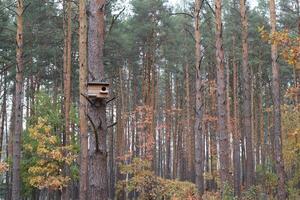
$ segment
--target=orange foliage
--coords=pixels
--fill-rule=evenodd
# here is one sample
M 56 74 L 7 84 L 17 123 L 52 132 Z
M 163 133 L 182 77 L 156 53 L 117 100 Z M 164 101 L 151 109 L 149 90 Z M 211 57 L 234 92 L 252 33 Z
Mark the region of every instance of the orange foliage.
M 264 27 L 260 27 L 259 30 L 262 39 L 271 43 L 271 44 L 275 44 L 279 47 L 280 53 L 282 57 L 287 63 L 296 67 L 296 69 L 300 69 L 300 39 L 299 35 L 295 36 L 291 35 L 288 30 L 286 30 L 278 32 L 270 33 L 265 30 Z

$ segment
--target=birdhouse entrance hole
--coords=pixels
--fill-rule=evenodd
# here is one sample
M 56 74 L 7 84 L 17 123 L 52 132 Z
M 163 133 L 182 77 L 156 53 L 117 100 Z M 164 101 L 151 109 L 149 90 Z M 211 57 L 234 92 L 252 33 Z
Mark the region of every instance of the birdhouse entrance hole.
M 88 85 L 88 95 L 86 95 L 90 98 L 102 99 L 106 99 L 109 98 L 109 83 L 105 82 L 89 82 Z

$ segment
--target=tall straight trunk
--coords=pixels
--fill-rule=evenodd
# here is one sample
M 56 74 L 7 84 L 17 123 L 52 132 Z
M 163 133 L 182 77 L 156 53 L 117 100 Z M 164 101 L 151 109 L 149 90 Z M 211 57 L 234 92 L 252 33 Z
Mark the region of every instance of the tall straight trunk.
M 110 176 L 108 181 L 109 187 L 109 197 L 110 199 L 114 199 L 115 181 L 115 159 L 114 154 L 115 156 L 114 147 L 115 147 L 114 142 L 115 139 L 114 134 L 114 128 L 111 128 L 108 132 L 108 173 Z M 111 103 L 110 110 L 109 109 L 110 115 L 109 114 L 110 119 L 110 123 L 113 124 L 115 119 L 114 118 L 114 103 Z M 113 82 L 111 79 L 111 83 Z
M 233 166 L 233 162 L 231 158 L 233 151 L 233 149 L 231 141 L 232 132 L 231 119 L 231 109 L 230 86 L 230 74 L 229 59 L 228 59 L 225 65 L 226 81 L 226 103 L 227 117 L 226 115 L 227 123 L 228 132 L 229 142 L 229 149 L 230 165 L 230 170 Z
M 117 145 L 116 152 L 116 156 L 117 158 L 122 158 L 124 154 L 125 156 L 126 146 L 126 142 L 124 122 L 124 106 L 125 108 L 124 101 L 124 93 L 123 89 L 124 85 L 123 80 L 123 72 L 122 68 L 119 68 L 119 95 L 118 93 L 119 98 L 117 104 L 117 108 L 116 113 L 118 113 L 117 116 L 117 120 L 116 141 L 116 147 Z M 123 160 L 119 159 L 117 163 L 117 181 L 120 181 L 124 179 L 124 177 L 120 172 L 120 165 L 126 162 L 126 160 Z M 119 200 L 125 199 L 125 194 L 123 191 L 119 193 L 118 199 L 121 199 Z
M 15 117 L 14 126 L 13 145 L 13 159 L 12 182 L 12 200 L 21 200 L 20 191 L 21 191 L 20 186 L 21 182 L 20 173 L 21 146 L 21 136 L 23 129 L 23 108 L 22 104 L 24 96 L 23 91 L 23 72 L 24 68 L 23 57 L 23 15 L 24 9 L 23 0 L 18 0 L 17 3 L 16 15 L 17 24 L 16 45 L 17 43 L 16 52 L 16 64 L 17 62 L 16 71 L 15 97 Z
M 240 178 L 241 174 L 240 163 L 240 142 L 241 140 L 239 130 L 239 112 L 238 91 L 238 67 L 235 58 L 235 36 L 233 36 L 233 58 L 232 62 L 233 66 L 233 96 L 234 100 L 233 105 L 234 103 L 234 109 L 233 138 L 233 159 L 234 179 L 234 192 L 236 196 L 240 196 L 240 185 L 241 183 Z
M 211 120 L 213 121 L 209 122 L 210 142 L 210 167 L 211 165 L 210 171 L 212 175 L 212 178 L 209 182 L 209 188 L 214 191 L 217 189 L 216 176 L 217 178 L 217 164 L 218 160 L 217 151 L 217 138 L 216 140 L 217 129 L 216 124 L 217 126 L 217 121 L 215 120 Z M 212 81 L 210 87 L 211 101 L 210 105 L 211 109 L 210 108 L 211 116 L 214 118 L 216 118 L 217 114 L 217 109 L 216 92 L 216 88 L 215 81 L 211 79 L 209 80 Z M 215 73 L 211 72 L 212 77 L 215 75 L 213 74 Z
M 184 58 L 184 65 L 183 63 L 185 74 L 185 92 L 186 110 L 185 115 L 186 113 L 186 119 L 187 123 L 185 129 L 186 143 L 187 147 L 186 152 L 186 156 L 188 160 L 188 170 L 187 176 L 186 178 L 191 181 L 193 180 L 195 168 L 194 167 L 194 162 L 195 156 L 194 151 L 195 153 L 194 137 L 195 137 L 194 133 L 191 128 L 191 105 L 190 86 L 190 66 L 189 64 L 187 55 L 185 55 Z M 187 35 L 185 32 L 184 37 L 184 48 L 188 50 L 186 39 L 187 39 Z
M 282 146 L 281 123 L 281 115 L 280 84 L 280 71 L 279 66 L 277 63 L 277 59 L 278 55 L 277 50 L 277 46 L 274 42 L 271 47 L 272 67 L 272 89 L 274 105 L 274 143 L 275 163 L 275 167 L 278 178 L 278 185 L 277 198 L 282 200 L 287 198 L 286 183 L 286 175 L 284 169 L 284 165 L 282 155 Z M 274 33 L 276 30 L 276 15 L 275 0 L 270 0 L 270 11 L 271 29 L 271 33 Z
M 166 116 L 166 159 L 165 174 L 165 178 L 171 178 L 171 142 L 172 124 L 171 114 L 172 100 L 172 91 L 171 93 L 172 86 L 171 88 L 172 82 L 171 75 L 169 71 L 168 70 L 166 77 L 166 89 L 165 87 L 166 93 L 166 111 L 167 109 Z
M 67 146 L 70 144 L 71 137 L 70 126 L 70 117 L 71 95 L 71 41 L 72 37 L 71 26 L 71 0 L 67 0 L 66 7 L 66 15 L 64 25 L 66 22 L 65 31 L 65 36 L 64 57 L 64 67 L 63 65 L 64 71 L 64 117 L 65 121 L 64 140 L 64 145 Z M 70 186 L 63 188 L 62 193 L 62 198 L 65 199 L 70 199 Z M 66 176 L 70 176 L 70 170 L 68 166 L 65 166 L 65 172 Z
M 152 57 L 152 64 L 153 64 L 152 69 L 152 73 L 151 92 L 151 104 L 150 104 L 152 112 L 151 113 L 151 121 L 152 121 L 150 129 L 150 134 L 152 134 L 153 145 L 152 146 L 152 162 L 153 170 L 155 170 L 156 162 L 157 162 L 156 149 L 156 142 L 157 144 L 156 137 L 156 117 L 157 95 L 157 89 L 158 75 L 159 75 L 155 65 L 154 64 L 154 51 Z
M 204 155 L 202 149 L 206 147 L 203 146 L 203 127 L 204 123 L 203 122 L 204 109 L 203 96 L 202 98 L 203 92 L 203 87 L 201 73 L 201 46 L 200 17 L 200 12 L 202 0 L 195 0 L 195 9 L 194 13 L 195 23 L 195 38 L 196 42 L 195 47 L 195 56 L 196 78 L 196 106 L 195 113 L 196 111 L 194 128 L 195 136 L 195 162 L 196 182 L 197 188 L 200 194 L 203 194 L 204 190 L 204 181 L 203 176 L 204 164 L 205 158 L 204 160 Z
M 177 175 L 178 170 L 178 166 L 179 160 L 178 161 L 179 149 L 179 144 L 178 140 L 179 136 L 179 125 L 178 127 L 179 117 L 178 112 L 176 112 L 174 118 L 174 126 L 173 143 L 173 176 L 172 178 L 174 179 L 178 178 L 178 173 Z M 175 105 L 177 111 L 179 108 L 179 91 L 178 87 L 179 83 L 178 82 L 177 76 L 176 74 L 174 79 L 175 81 L 175 101 Z
M 79 77 L 80 102 L 79 109 L 79 115 L 80 123 L 79 121 L 80 131 L 80 179 L 79 200 L 86 200 L 88 191 L 88 166 L 89 162 L 88 153 L 88 123 L 86 114 L 87 112 L 87 102 L 84 96 L 87 92 L 87 34 L 87 27 L 86 4 L 86 0 L 80 0 L 79 3 L 79 61 L 79 66 L 80 70 Z
M 187 123 L 185 132 L 187 137 L 187 143 L 188 147 L 187 148 L 188 167 L 190 174 L 188 174 L 188 179 L 192 180 L 191 179 L 193 168 L 193 162 L 194 158 L 192 155 L 192 153 L 194 150 L 192 143 L 194 143 L 193 137 L 192 135 L 194 134 L 192 130 L 191 129 L 191 107 L 190 88 L 190 84 L 189 65 L 187 61 L 186 60 L 185 67 L 185 82 L 186 100 L 186 117 Z
M 261 164 L 262 158 L 262 146 L 264 139 L 263 135 L 264 133 L 263 128 L 264 124 L 263 115 L 262 100 L 263 102 L 262 95 L 263 97 L 262 74 L 262 65 L 259 61 L 258 70 L 257 84 L 260 91 L 256 91 L 258 92 L 257 103 L 258 104 L 257 109 L 257 141 L 256 148 L 257 146 L 256 153 L 256 160 L 257 160 L 256 164 L 259 165 Z
M 230 184 L 230 177 L 229 170 L 230 158 L 228 148 L 229 150 L 229 140 L 227 127 L 226 116 L 226 98 L 225 89 L 224 66 L 224 57 L 223 40 L 222 31 L 223 33 L 222 22 L 222 9 L 221 11 L 222 4 L 222 0 L 215 0 L 216 26 L 216 44 L 217 78 L 217 87 L 218 99 L 217 97 L 218 105 L 218 129 L 219 133 L 218 137 L 220 149 L 220 173 L 222 188 L 223 192 L 225 184 Z
M 11 114 L 10 118 L 9 135 L 8 142 L 7 153 L 7 157 L 11 159 L 13 158 L 13 143 L 15 131 L 15 119 L 16 115 L 15 114 Z M 12 199 L 12 172 L 13 174 L 12 169 L 10 165 L 10 169 L 8 173 L 8 198 L 6 199 Z M 11 113 L 15 113 L 15 111 L 16 105 L 15 107 L 16 102 L 15 83 L 13 87 L 14 88 L 12 100 Z
M 106 137 L 107 135 L 106 112 L 106 99 L 95 99 L 92 104 L 88 104 L 88 117 L 92 125 L 92 130 L 90 140 L 90 145 L 89 180 L 89 184 L 88 199 L 93 200 L 108 200 L 108 185 L 107 162 Z M 89 12 L 88 23 L 88 55 L 89 77 L 89 81 L 103 81 L 105 78 L 103 60 L 104 37 L 105 29 L 105 23 L 104 19 L 105 13 L 105 0 L 91 0 L 89 3 L 88 14 Z
M 251 82 L 250 71 L 248 63 L 248 19 L 246 11 L 246 0 L 240 0 L 240 9 L 242 28 L 242 38 L 243 58 L 243 62 L 242 66 L 243 70 L 243 89 L 244 93 L 243 110 L 243 129 L 246 142 L 246 187 L 248 188 L 252 186 L 253 185 L 254 173 L 253 151 L 252 144 L 252 134 L 251 117 L 252 119 L 251 112 Z
M 7 72 L 4 72 L 3 79 L 3 94 L 2 99 L 3 99 L 1 108 L 0 119 L 1 119 L 0 123 L 0 160 L 1 162 L 2 152 L 4 151 L 2 151 L 5 128 L 5 123 L 7 119 L 7 102 L 6 104 L 7 98 Z
M 254 170 L 255 170 L 257 163 L 256 164 L 257 154 L 257 147 L 255 146 L 257 142 L 257 137 L 256 124 L 257 126 L 256 119 L 256 109 L 255 104 L 257 103 L 255 97 L 255 92 L 256 76 L 255 76 L 253 71 L 253 67 L 250 67 L 251 81 L 251 117 L 251 122 L 252 138 L 253 144 L 252 148 L 254 149 L 253 156 L 254 156 L 253 159 Z

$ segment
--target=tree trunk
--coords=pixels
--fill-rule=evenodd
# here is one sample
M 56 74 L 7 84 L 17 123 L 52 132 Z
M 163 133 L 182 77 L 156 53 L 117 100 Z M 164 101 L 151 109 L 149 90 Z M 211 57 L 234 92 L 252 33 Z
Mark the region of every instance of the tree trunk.
M 79 200 L 86 200 L 88 191 L 88 167 L 89 163 L 88 152 L 88 125 L 86 113 L 87 113 L 87 102 L 84 96 L 87 92 L 87 34 L 87 27 L 86 4 L 86 0 L 80 0 L 79 3 L 79 66 L 80 70 L 79 77 L 80 97 L 79 101 L 80 101 L 79 113 L 80 125 L 79 123 L 80 129 L 80 183 L 80 187 Z
M 272 81 L 273 85 L 272 89 L 274 105 L 274 143 L 275 163 L 275 167 L 278 178 L 278 185 L 277 198 L 283 200 L 287 198 L 286 184 L 284 166 L 282 155 L 282 146 L 281 123 L 281 114 L 280 85 L 280 71 L 279 66 L 277 63 L 277 46 L 274 42 L 271 47 L 272 67 Z M 275 0 L 270 0 L 270 11 L 271 29 L 271 33 L 274 33 L 276 30 L 276 15 Z
M 234 168 L 233 166 L 234 172 L 234 189 L 235 195 L 239 197 L 240 195 L 240 187 L 241 183 L 240 178 L 241 173 L 240 166 L 240 142 L 241 140 L 239 130 L 239 112 L 238 91 L 238 67 L 236 63 L 235 56 L 235 38 L 233 35 L 233 62 L 232 60 L 233 68 L 233 88 L 234 108 L 234 121 L 233 126 L 234 124 L 233 131 L 233 162 Z
M 258 165 L 262 164 L 262 153 L 264 137 L 264 131 L 263 108 L 263 97 L 262 74 L 262 66 L 261 61 L 260 61 L 258 67 L 258 75 L 257 80 L 258 88 L 261 90 L 256 92 L 258 92 L 257 102 L 258 106 L 257 111 L 257 143 L 256 148 L 257 146 L 256 153 L 256 160 L 257 160 L 256 164 Z M 263 59 L 259 59 L 261 60 Z
M 23 15 L 24 9 L 23 0 L 18 0 L 17 5 L 16 14 L 17 26 L 16 45 L 17 43 L 16 52 L 16 59 L 17 65 L 16 69 L 15 100 L 15 120 L 14 122 L 15 126 L 14 130 L 15 130 L 13 137 L 13 168 L 12 173 L 13 171 L 12 178 L 12 200 L 21 200 L 20 191 L 21 193 L 20 186 L 21 182 L 20 173 L 21 145 L 21 135 L 23 130 L 22 126 L 23 122 L 23 106 L 22 104 L 24 95 L 23 92 L 23 72 L 24 68 L 23 57 Z
M 88 199 L 93 200 L 108 200 L 108 185 L 107 162 L 106 139 L 107 132 L 106 115 L 106 99 L 95 99 L 92 103 L 88 105 L 88 117 L 92 126 L 92 131 L 90 139 L 90 152 L 89 175 L 89 186 Z M 105 0 L 91 0 L 89 4 L 88 13 L 89 13 L 88 24 L 88 55 L 89 77 L 89 81 L 103 81 L 105 78 L 103 60 L 104 37 L 105 27 L 104 14 L 105 16 Z
M 63 142 L 65 146 L 71 145 L 70 144 L 71 139 L 70 124 L 70 117 L 71 95 L 71 43 L 72 39 L 71 24 L 71 0 L 67 0 L 66 9 L 66 17 L 63 19 L 67 21 L 64 24 L 66 23 L 65 29 L 65 33 L 64 60 L 64 111 L 65 125 L 64 140 Z M 62 198 L 66 200 L 70 199 L 70 186 L 63 188 L 62 193 Z M 70 170 L 68 166 L 64 166 L 65 168 L 65 174 L 66 176 L 70 176 Z
M 196 42 L 195 47 L 195 53 L 196 81 L 196 102 L 194 131 L 195 133 L 195 162 L 196 182 L 197 188 L 201 196 L 204 191 L 204 181 L 203 176 L 204 164 L 205 158 L 204 160 L 204 155 L 202 149 L 204 149 L 203 142 L 203 127 L 204 123 L 203 122 L 204 109 L 203 96 L 202 98 L 203 92 L 203 87 L 201 73 L 201 55 L 202 57 L 201 46 L 200 17 L 200 12 L 202 1 L 200 0 L 195 0 L 195 9 L 194 13 L 195 23 L 195 38 Z
M 242 28 L 242 36 L 243 58 L 243 62 L 242 66 L 243 70 L 243 89 L 244 93 L 243 110 L 243 129 L 246 142 L 246 188 L 253 186 L 254 170 L 253 154 L 252 139 L 251 112 L 251 82 L 250 71 L 248 63 L 248 20 L 246 12 L 246 0 L 240 0 L 240 9 Z
M 224 66 L 224 56 L 223 41 L 222 34 L 223 30 L 222 25 L 222 12 L 221 8 L 222 0 L 215 0 L 216 26 L 216 49 L 217 71 L 217 87 L 218 99 L 217 97 L 218 105 L 218 129 L 219 133 L 218 137 L 220 148 L 220 173 L 222 188 L 223 192 L 225 184 L 230 184 L 230 177 L 229 170 L 230 158 L 228 150 L 229 148 L 229 140 L 227 127 L 226 116 L 226 98 L 225 89 Z
M 172 126 L 172 122 L 171 118 L 172 114 L 171 112 L 172 106 L 172 76 L 169 71 L 167 71 L 166 78 L 166 84 L 165 88 L 166 92 L 166 159 L 165 174 L 165 178 L 170 179 L 171 177 L 171 140 Z
M 2 149 L 3 145 L 4 133 L 5 124 L 7 117 L 7 102 L 6 104 L 7 98 L 7 72 L 4 72 L 3 79 L 3 94 L 2 98 L 3 98 L 1 109 L 0 118 L 1 119 L 0 122 L 0 161 L 1 159 L 3 150 L 2 152 Z

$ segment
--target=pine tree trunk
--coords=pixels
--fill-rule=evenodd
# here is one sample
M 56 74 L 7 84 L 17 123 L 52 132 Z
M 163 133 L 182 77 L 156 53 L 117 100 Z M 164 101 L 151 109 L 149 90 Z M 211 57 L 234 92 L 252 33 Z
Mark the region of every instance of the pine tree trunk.
M 21 149 L 21 135 L 23 130 L 22 126 L 23 122 L 23 104 L 22 106 L 24 96 L 23 91 L 23 72 L 24 68 L 23 57 L 23 15 L 24 9 L 23 0 L 18 0 L 17 3 L 16 15 L 17 25 L 17 29 L 16 42 L 17 46 L 16 51 L 16 60 L 17 64 L 16 71 L 15 97 L 15 119 L 14 123 L 15 127 L 14 126 L 13 145 L 13 159 L 12 182 L 12 200 L 21 200 L 20 191 L 21 193 L 20 186 L 21 182 L 20 171 Z
M 80 0 L 79 3 L 79 45 L 79 69 L 80 67 L 79 80 L 80 100 L 79 115 L 80 123 L 79 121 L 80 131 L 80 179 L 79 200 L 86 200 L 88 191 L 88 167 L 89 163 L 88 152 L 88 123 L 86 114 L 87 112 L 87 102 L 84 96 L 87 92 L 87 34 L 87 27 L 86 4 L 86 0 Z
M 165 174 L 165 178 L 170 179 L 171 177 L 171 142 L 172 124 L 171 118 L 172 100 L 172 94 L 171 89 L 172 91 L 172 85 L 171 87 L 172 81 L 171 76 L 169 71 L 167 71 L 166 78 L 166 84 L 165 88 L 166 92 L 166 159 Z
M 70 144 L 71 137 L 70 132 L 70 117 L 71 95 L 71 43 L 72 39 L 71 24 L 71 0 L 67 0 L 66 5 L 66 15 L 64 24 L 66 24 L 65 29 L 65 33 L 64 60 L 64 112 L 64 119 L 65 121 L 64 140 L 63 142 L 65 146 L 71 145 Z M 62 193 L 62 198 L 67 200 L 70 199 L 70 186 L 63 188 Z M 64 166 L 65 170 L 65 174 L 66 176 L 70 176 L 70 171 L 69 166 Z
M 123 85 L 124 87 L 123 78 L 123 72 L 122 68 L 119 68 L 119 98 L 117 104 L 117 109 L 116 113 L 118 113 L 117 117 L 117 121 L 116 146 L 117 144 L 116 152 L 116 156 L 118 159 L 117 166 L 117 182 L 120 181 L 124 180 L 124 176 L 120 172 L 120 165 L 125 163 L 127 161 L 122 158 L 125 154 L 126 148 L 126 141 L 125 143 L 126 138 L 123 136 L 125 135 L 124 128 L 124 98 Z M 122 200 L 125 199 L 125 192 L 121 191 L 119 195 L 118 199 Z
M 200 12 L 202 1 L 200 0 L 195 0 L 195 9 L 194 13 L 195 23 L 195 38 L 196 42 L 195 47 L 195 53 L 196 83 L 196 96 L 195 123 L 194 127 L 195 137 L 195 162 L 196 182 L 197 188 L 201 196 L 204 191 L 204 181 L 203 176 L 204 164 L 205 158 L 204 160 L 204 155 L 202 149 L 204 149 L 203 142 L 204 136 L 203 131 L 203 127 L 204 123 L 203 122 L 204 109 L 203 96 L 202 98 L 203 92 L 203 87 L 201 73 L 201 46 L 200 17 Z
M 219 135 L 220 155 L 220 175 L 222 187 L 223 192 L 225 184 L 230 184 L 230 177 L 229 170 L 230 158 L 228 150 L 229 148 L 229 140 L 227 127 L 226 116 L 226 99 L 225 88 L 224 65 L 224 54 L 223 43 L 222 30 L 223 32 L 222 23 L 222 12 L 221 8 L 222 0 L 215 0 L 216 26 L 216 49 L 217 71 L 217 87 L 218 99 L 217 97 L 218 105 L 218 127 Z
M 287 198 L 286 183 L 286 175 L 284 169 L 284 165 L 282 155 L 282 146 L 281 123 L 281 111 L 280 88 L 280 71 L 279 66 L 277 63 L 277 56 L 278 58 L 277 49 L 277 45 L 273 43 L 271 47 L 272 67 L 272 89 L 274 105 L 274 143 L 275 163 L 275 167 L 278 178 L 278 185 L 277 198 L 283 200 Z M 270 0 L 270 11 L 271 29 L 271 33 L 274 33 L 276 30 L 276 15 L 275 0 Z
M 253 185 L 254 171 L 253 151 L 252 142 L 252 134 L 251 117 L 252 119 L 251 112 L 251 84 L 250 69 L 248 63 L 248 20 L 246 12 L 246 0 L 240 0 L 240 9 L 242 28 L 242 36 L 243 58 L 243 62 L 242 66 L 243 70 L 243 89 L 244 93 L 243 110 L 243 129 L 246 142 L 246 178 L 246 187 L 248 188 L 252 186 Z
M 2 147 L 4 136 L 4 134 L 5 122 L 7 118 L 7 102 L 6 104 L 7 98 L 7 72 L 4 72 L 3 77 L 3 90 L 2 103 L 0 117 L 0 161 L 1 159 L 3 150 L 2 149 L 3 145 Z
M 238 91 L 238 67 L 236 63 L 235 56 L 235 37 L 233 37 L 233 62 L 232 60 L 233 66 L 233 88 L 234 108 L 234 121 L 233 126 L 234 124 L 233 131 L 233 162 L 234 168 L 233 166 L 234 172 L 234 189 L 235 195 L 239 197 L 240 195 L 240 187 L 241 183 L 240 178 L 241 173 L 240 166 L 240 142 L 241 140 L 239 131 L 239 112 Z
M 108 185 L 107 162 L 106 137 L 107 133 L 106 114 L 106 99 L 96 99 L 93 103 L 88 105 L 88 117 L 92 126 L 92 130 L 90 140 L 90 152 L 89 175 L 89 186 L 88 199 L 93 200 L 108 200 Z M 105 23 L 104 19 L 105 11 L 105 0 L 91 0 L 89 4 L 88 13 L 89 13 L 88 20 L 88 55 L 89 77 L 89 81 L 103 81 L 105 78 L 103 60 L 104 37 L 105 29 Z
M 258 92 L 257 105 L 258 103 L 257 114 L 257 143 L 256 148 L 257 146 L 256 153 L 256 157 L 257 161 L 256 164 L 258 165 L 262 164 L 262 149 L 264 138 L 264 130 L 263 110 L 262 106 L 263 102 L 262 96 L 263 98 L 262 74 L 262 66 L 261 62 L 259 62 L 258 69 L 258 76 L 257 80 L 258 88 L 260 88 L 260 91 L 256 91 Z

